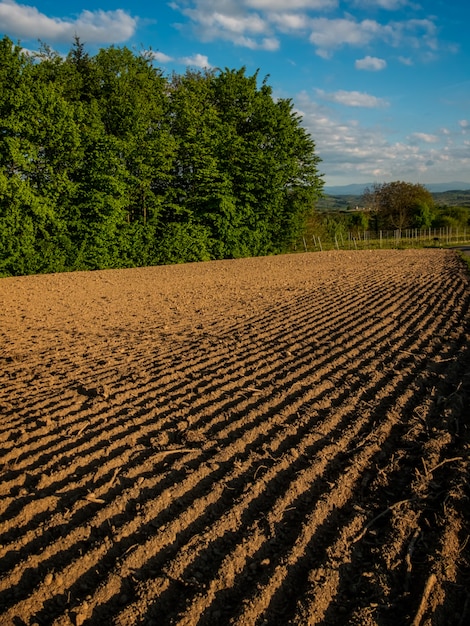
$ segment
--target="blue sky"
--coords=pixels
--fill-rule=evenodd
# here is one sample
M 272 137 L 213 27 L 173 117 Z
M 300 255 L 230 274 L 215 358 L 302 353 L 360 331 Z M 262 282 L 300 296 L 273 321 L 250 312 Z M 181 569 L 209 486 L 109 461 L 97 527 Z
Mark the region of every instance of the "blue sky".
M 140 50 L 153 50 L 156 64 L 166 73 L 183 73 L 187 67 L 247 68 L 249 75 L 259 70 L 261 78 L 267 76 L 276 96 L 292 99 L 315 143 L 326 185 L 337 185 L 401 180 L 423 184 L 451 181 L 470 181 L 470 3 L 453 0 L 348 0 L 174 0 L 169 2 L 152 0 L 27 0 L 23 2 L 0 0 L 0 34 L 8 36 L 28 50 L 36 50 L 40 39 L 62 54 L 68 52 L 76 33 L 91 54 L 112 44 Z

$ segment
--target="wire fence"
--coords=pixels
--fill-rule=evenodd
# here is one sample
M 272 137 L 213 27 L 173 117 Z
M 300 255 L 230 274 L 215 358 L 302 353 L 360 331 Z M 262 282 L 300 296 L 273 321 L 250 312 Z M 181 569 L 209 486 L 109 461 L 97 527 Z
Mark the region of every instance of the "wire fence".
M 295 250 L 303 246 L 305 251 L 340 249 L 346 250 L 359 249 L 388 248 L 423 247 L 440 247 L 468 243 L 470 239 L 470 228 L 460 228 L 444 227 L 438 228 L 391 230 L 351 230 L 346 233 L 339 231 L 335 233 L 310 234 L 302 237 L 302 241 L 296 243 Z

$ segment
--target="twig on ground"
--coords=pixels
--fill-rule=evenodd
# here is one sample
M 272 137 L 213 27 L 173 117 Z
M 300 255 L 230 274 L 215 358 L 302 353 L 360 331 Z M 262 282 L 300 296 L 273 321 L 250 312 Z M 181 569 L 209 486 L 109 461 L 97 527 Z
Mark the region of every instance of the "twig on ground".
M 421 622 L 423 618 L 431 591 L 437 580 L 435 573 L 431 573 L 426 583 L 419 607 L 415 617 L 412 623 L 412 626 L 420 626 Z
M 268 469 L 267 466 L 263 465 L 259 465 L 256 470 L 254 474 L 254 479 L 256 479 L 258 474 L 259 470 L 264 469 Z
M 442 466 L 448 463 L 459 460 L 463 460 L 463 457 L 452 457 L 454 458 L 447 459 L 443 461 L 438 464 L 427 473 L 431 474 L 436 470 Z
M 97 497 L 92 493 L 90 493 L 85 496 L 85 500 L 95 503 L 100 504 L 104 504 L 105 502 L 106 501 L 102 499 Z
M 187 448 L 173 448 L 175 449 L 170 449 L 158 451 L 153 457 L 154 460 L 161 460 L 167 456 L 174 454 L 183 453 L 197 453 L 197 449 Z
M 401 349 L 397 351 L 404 354 L 405 354 L 422 359 L 423 357 L 419 354 L 404 350 Z
M 90 422 L 88 422 L 88 423 L 81 427 L 76 433 L 72 433 L 72 435 L 77 437 L 81 435 L 84 431 L 85 430 L 90 426 Z
M 389 506 L 383 511 L 373 518 L 363 529 L 352 542 L 353 544 L 361 540 L 374 523 L 379 519 L 400 505 L 410 501 L 410 498 L 397 502 Z
M 116 481 L 117 475 L 119 474 L 121 467 L 120 469 L 119 467 L 115 469 L 113 475 L 108 483 L 107 487 L 111 489 L 114 485 Z

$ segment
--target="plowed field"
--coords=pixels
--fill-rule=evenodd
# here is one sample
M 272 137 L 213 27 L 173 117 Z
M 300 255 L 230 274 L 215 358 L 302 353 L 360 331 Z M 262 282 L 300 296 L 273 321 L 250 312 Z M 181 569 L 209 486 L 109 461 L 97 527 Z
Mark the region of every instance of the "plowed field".
M 455 252 L 444 250 L 329 252 L 150 268 L 0 279 L 0 624 L 9 626 L 260 625 L 463 626 L 470 623 L 469 350 L 470 293 L 468 271 Z

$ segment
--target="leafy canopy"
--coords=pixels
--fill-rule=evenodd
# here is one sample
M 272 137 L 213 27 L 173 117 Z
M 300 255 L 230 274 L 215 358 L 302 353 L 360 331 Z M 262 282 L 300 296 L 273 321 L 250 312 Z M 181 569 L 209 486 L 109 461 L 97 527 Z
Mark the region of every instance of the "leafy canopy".
M 128 49 L 111 46 L 91 56 L 77 37 L 64 60 L 44 43 L 34 59 L 6 37 L 0 40 L 0 273 L 4 275 L 195 261 L 283 252 L 300 233 L 323 187 L 314 143 L 289 99 L 275 99 L 267 81 L 246 74 L 246 68 L 198 71 L 166 77 L 148 55 L 139 55 Z
M 431 225 L 435 206 L 433 196 L 423 185 L 399 181 L 389 183 L 375 184 L 371 188 L 367 188 L 364 193 L 364 204 L 376 212 L 384 227 L 398 229 L 427 227 Z

